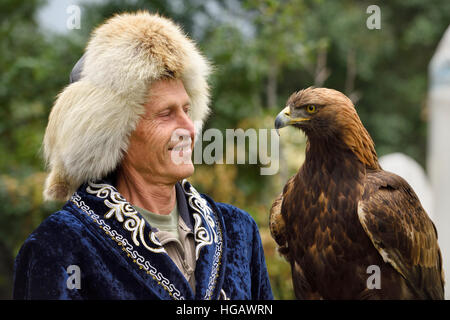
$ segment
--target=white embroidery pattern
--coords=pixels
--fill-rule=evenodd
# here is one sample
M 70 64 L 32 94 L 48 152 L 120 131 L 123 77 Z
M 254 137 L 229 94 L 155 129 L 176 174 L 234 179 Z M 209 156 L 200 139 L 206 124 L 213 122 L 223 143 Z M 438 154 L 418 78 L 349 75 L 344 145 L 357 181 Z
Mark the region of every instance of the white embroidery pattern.
M 196 259 L 198 259 L 200 250 L 201 248 L 214 242 L 216 245 L 213 260 L 212 271 L 208 283 L 208 288 L 203 299 L 211 299 L 216 283 L 216 281 L 219 275 L 218 271 L 221 263 L 220 262 L 222 254 L 222 232 L 218 221 L 212 209 L 208 206 L 207 201 L 203 198 L 201 196 L 194 187 L 193 188 L 185 178 L 182 182 L 183 190 L 188 196 L 188 202 L 190 207 L 195 210 L 193 217 L 195 221 L 194 228 L 194 236 L 196 244 Z M 200 214 L 208 224 L 206 226 L 202 226 L 202 220 Z M 218 234 L 216 233 L 215 229 L 216 225 Z
M 90 181 L 85 191 L 100 198 L 105 199 L 104 204 L 111 209 L 103 216 L 107 219 L 109 219 L 114 216 L 116 220 L 124 224 L 123 225 L 124 229 L 131 232 L 131 237 L 135 245 L 138 246 L 142 243 L 147 250 L 157 253 L 161 253 L 166 252 L 159 241 L 157 239 L 154 232 L 150 231 L 149 237 L 150 241 L 157 247 L 151 247 L 146 243 L 144 235 L 145 219 L 139 217 L 138 213 L 126 199 L 113 187 L 107 184 L 96 184 Z
M 211 299 L 212 294 L 215 287 L 218 276 L 219 276 L 218 271 L 221 263 L 220 262 L 221 257 L 222 253 L 222 241 L 219 241 L 219 242 L 216 246 L 213 263 L 213 270 L 210 276 L 208 284 L 208 288 L 205 294 L 205 299 Z M 221 232 L 219 228 L 220 238 L 222 237 Z
M 183 190 L 188 196 L 188 203 L 191 208 L 196 212 L 193 213 L 194 223 L 194 236 L 196 244 L 196 248 L 195 251 L 197 260 L 199 257 L 199 253 L 201 248 L 207 245 L 218 242 L 218 238 L 215 230 L 215 226 L 214 215 L 212 209 L 208 205 L 205 199 L 201 197 L 201 196 L 194 187 L 193 188 L 185 178 L 182 182 Z M 201 215 L 207 223 L 207 225 L 203 226 Z
M 228 298 L 224 290 L 222 289 L 221 289 L 219 297 L 219 300 L 230 300 L 230 298 Z
M 74 193 L 71 198 L 71 201 L 84 212 L 96 223 L 120 246 L 122 246 L 122 250 L 126 252 L 128 257 L 132 258 L 134 263 L 138 265 L 140 269 L 143 269 L 167 291 L 168 291 L 170 296 L 177 300 L 185 300 L 178 289 L 176 289 L 174 285 L 151 265 L 143 256 L 141 256 L 125 238 L 115 230 L 111 228 L 107 223 L 96 214 L 94 212 L 89 206 L 85 204 L 81 197 L 78 193 Z
M 182 181 L 183 190 L 188 197 L 188 204 L 194 211 L 193 215 L 194 221 L 194 237 L 196 244 L 196 260 L 198 260 L 201 248 L 214 242 L 216 245 L 212 265 L 212 269 L 204 299 L 211 299 L 219 275 L 218 272 L 221 262 L 222 250 L 222 233 L 219 221 L 207 202 L 186 179 Z M 139 217 L 137 212 L 125 198 L 112 186 L 108 184 L 96 184 L 89 181 L 86 191 L 104 200 L 104 204 L 110 209 L 104 216 L 107 220 L 114 216 L 116 220 L 123 223 L 123 228 L 132 233 L 131 236 L 133 243 L 138 246 L 142 243 L 145 248 L 156 253 L 166 252 L 159 241 L 158 241 L 154 232 L 150 232 L 149 237 L 151 241 L 157 248 L 150 247 L 144 240 L 144 232 L 145 220 Z M 97 215 L 81 200 L 81 197 L 76 192 L 71 199 L 78 207 L 86 213 L 109 235 L 116 241 L 133 261 L 138 264 L 140 269 L 143 269 L 164 287 L 174 299 L 184 300 L 185 299 L 175 287 L 143 257 L 139 254 L 127 240 L 108 225 Z M 203 224 L 202 216 L 206 223 L 206 225 Z M 217 234 L 215 229 L 217 226 Z

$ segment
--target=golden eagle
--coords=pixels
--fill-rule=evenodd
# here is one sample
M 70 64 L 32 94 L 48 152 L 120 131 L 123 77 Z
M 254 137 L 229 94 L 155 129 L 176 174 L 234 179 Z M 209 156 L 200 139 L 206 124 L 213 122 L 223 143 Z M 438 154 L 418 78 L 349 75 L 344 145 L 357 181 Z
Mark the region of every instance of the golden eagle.
M 298 173 L 288 181 L 279 197 L 273 203 L 270 214 L 270 228 L 272 236 L 280 247 L 279 251 L 290 263 L 295 294 L 298 299 L 444 299 L 444 280 L 441 255 L 437 240 L 437 232 L 415 193 L 404 179 L 392 173 L 383 171 L 379 164 L 373 141 L 363 125 L 350 99 L 340 92 L 325 88 L 308 88 L 291 94 L 285 107 L 277 116 L 275 122 L 276 129 L 290 125 L 302 130 L 307 137 L 306 158 Z M 378 267 L 379 284 L 375 287 L 371 286 L 369 279 Z

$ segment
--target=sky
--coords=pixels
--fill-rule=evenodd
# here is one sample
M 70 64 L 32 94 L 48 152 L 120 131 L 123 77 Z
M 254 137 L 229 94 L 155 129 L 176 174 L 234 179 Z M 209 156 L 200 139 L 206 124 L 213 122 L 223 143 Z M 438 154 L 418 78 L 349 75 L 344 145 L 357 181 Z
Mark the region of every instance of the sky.
M 69 8 L 74 5 L 76 6 L 86 2 L 102 2 L 105 0 L 47 0 L 47 5 L 43 6 L 38 13 L 37 18 L 40 24 L 41 28 L 50 30 L 53 32 L 64 33 L 68 32 L 67 22 L 73 14 Z M 250 36 L 253 34 L 253 28 L 249 23 L 240 17 L 233 16 L 233 12 L 240 11 L 239 7 L 240 5 L 238 0 L 228 1 L 226 5 L 235 10 L 227 10 L 223 11 L 214 1 L 209 1 L 207 4 L 207 9 L 211 15 L 217 16 L 218 19 L 231 22 L 236 25 L 239 25 L 242 31 L 245 35 Z M 201 26 L 201 16 L 197 22 Z

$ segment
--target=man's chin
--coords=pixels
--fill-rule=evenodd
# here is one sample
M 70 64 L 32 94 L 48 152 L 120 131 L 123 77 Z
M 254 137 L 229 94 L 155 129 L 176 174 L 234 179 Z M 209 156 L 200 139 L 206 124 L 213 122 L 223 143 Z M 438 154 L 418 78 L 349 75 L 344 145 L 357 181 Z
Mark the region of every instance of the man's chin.
M 188 178 L 193 175 L 194 171 L 195 170 L 193 165 L 192 162 L 191 163 L 187 163 L 178 165 L 175 165 L 171 173 L 171 175 L 177 180 L 175 181 L 180 181 L 184 179 Z

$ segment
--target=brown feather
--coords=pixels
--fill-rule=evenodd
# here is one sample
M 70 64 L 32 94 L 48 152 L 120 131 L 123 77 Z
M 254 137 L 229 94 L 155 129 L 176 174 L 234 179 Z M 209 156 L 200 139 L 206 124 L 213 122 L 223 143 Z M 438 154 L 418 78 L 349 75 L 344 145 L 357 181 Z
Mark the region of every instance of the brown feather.
M 272 237 L 275 240 L 279 247 L 278 248 L 279 253 L 286 257 L 288 252 L 286 233 L 286 227 L 283 219 L 281 215 L 281 207 L 283 199 L 283 192 L 274 201 L 270 210 L 269 225 L 270 232 Z M 293 178 L 289 179 L 284 188 L 284 192 L 290 189 L 292 185 L 292 179 Z
M 443 299 L 442 265 L 435 228 L 425 212 L 411 187 L 400 177 L 383 171 L 379 165 L 373 141 L 361 122 L 351 101 L 339 91 L 322 88 L 309 88 L 292 94 L 287 103 L 293 113 L 310 103 L 321 107 L 308 121 L 293 124 L 306 133 L 308 140 L 305 161 L 297 174 L 289 180 L 282 193 L 274 203 L 271 218 L 280 228 L 271 227 L 272 233 L 277 242 L 287 246 L 287 258 L 291 265 L 295 293 L 298 299 L 320 298 L 327 299 Z M 369 276 L 366 269 L 372 265 L 379 266 L 381 273 L 381 289 L 369 289 L 366 282 Z M 281 222 L 279 215 L 281 205 Z
M 437 233 L 432 221 L 428 217 L 415 193 L 404 179 L 394 174 L 383 171 L 377 171 L 367 173 L 364 194 L 358 205 L 358 214 L 360 222 L 371 240 L 386 262 L 390 263 L 404 278 L 417 295 L 424 299 L 444 299 L 443 292 L 444 280 L 442 272 L 440 252 L 437 240 Z

